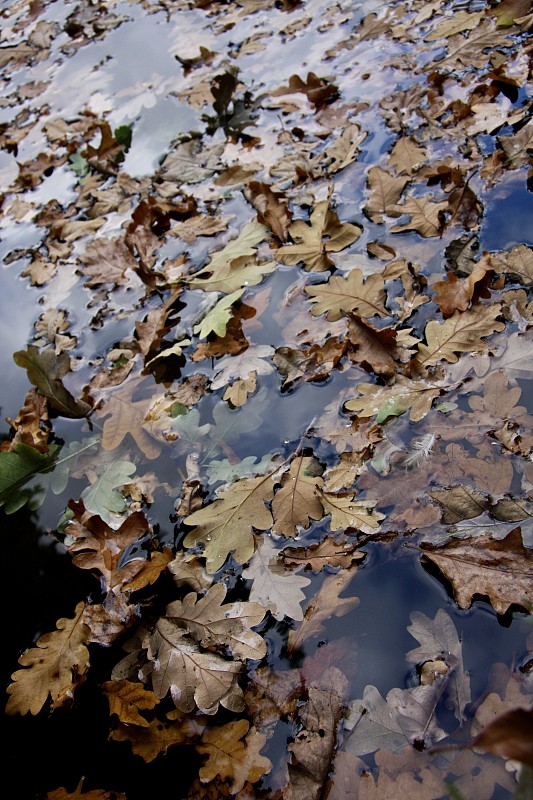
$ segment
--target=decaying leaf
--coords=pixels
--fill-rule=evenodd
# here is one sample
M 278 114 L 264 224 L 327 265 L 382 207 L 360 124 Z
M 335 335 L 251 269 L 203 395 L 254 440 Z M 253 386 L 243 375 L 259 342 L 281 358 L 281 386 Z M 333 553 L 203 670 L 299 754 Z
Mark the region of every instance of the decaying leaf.
M 183 601 L 177 600 L 168 605 L 165 612 L 165 618 L 186 629 L 195 641 L 206 649 L 229 649 L 235 658 L 261 660 L 266 653 L 266 644 L 262 637 L 251 629 L 262 621 L 266 611 L 264 607 L 257 603 L 251 602 L 223 603 L 227 591 L 224 585 L 217 583 L 210 587 L 205 596 L 199 598 L 195 592 L 188 593 Z
M 62 380 L 71 370 L 70 359 L 66 353 L 61 353 L 57 356 L 53 349 L 47 349 L 40 351 L 33 345 L 29 345 L 26 351 L 17 351 L 13 356 L 15 363 L 26 370 L 30 381 L 49 401 L 52 408 L 61 415 L 70 418 L 81 418 L 87 416 L 92 410 L 91 405 L 83 400 L 77 400 L 64 386 Z
M 328 253 L 337 253 L 354 243 L 359 237 L 362 229 L 353 224 L 345 222 L 341 223 L 336 213 L 329 209 L 329 200 L 318 202 L 311 214 L 309 224 L 300 219 L 292 222 L 289 228 L 289 233 L 294 243 L 282 246 L 276 251 L 276 260 L 289 265 L 295 265 L 303 261 L 305 270 L 322 271 L 326 270 L 334 264 Z
M 322 468 L 317 460 L 311 456 L 297 455 L 291 463 L 290 470 L 282 476 L 281 487 L 276 493 L 272 503 L 272 513 L 274 518 L 273 533 L 287 536 L 297 536 L 299 528 L 308 528 L 312 520 L 317 520 L 322 518 L 324 511 L 315 489 L 322 487 Z
M 324 631 L 324 623 L 333 616 L 340 617 L 345 615 L 358 605 L 359 601 L 358 597 L 339 598 L 340 593 L 344 591 L 353 578 L 356 567 L 349 571 L 341 572 L 335 575 L 328 575 L 322 583 L 318 593 L 307 608 L 303 620 L 297 628 L 290 631 L 288 641 L 288 651 L 293 652 L 308 638 L 319 635 Z
M 410 663 L 424 664 L 424 662 L 434 662 L 439 659 L 443 660 L 450 670 L 446 674 L 446 689 L 449 701 L 459 722 L 463 719 L 465 706 L 470 702 L 470 682 L 468 674 L 464 670 L 462 654 L 462 646 L 451 617 L 443 610 L 439 608 L 433 620 L 421 612 L 411 612 L 411 625 L 407 627 L 410 634 L 420 642 L 420 646 L 408 652 L 405 657 Z
M 314 304 L 312 308 L 313 316 L 326 313 L 328 321 L 334 321 L 351 312 L 361 317 L 370 318 L 374 316 L 385 317 L 389 314 L 384 305 L 385 298 L 384 283 L 382 276 L 378 274 L 372 274 L 364 280 L 362 273 L 357 267 L 350 271 L 346 277 L 333 275 L 326 284 L 320 284 L 306 287 L 305 290 Z
M 158 699 L 163 699 L 169 692 L 177 709 L 185 713 L 192 712 L 196 707 L 205 714 L 215 714 L 220 704 L 233 711 L 241 711 L 243 707 L 242 692 L 236 681 L 243 668 L 242 662 L 229 660 L 215 653 L 202 651 L 174 621 L 162 617 L 157 622 L 154 629 L 144 642 L 149 662 L 144 669 L 143 676 L 151 679 L 153 691 Z
M 469 608 L 476 596 L 488 597 L 496 613 L 503 614 L 514 604 L 529 610 L 533 607 L 533 569 L 531 552 L 523 545 L 520 527 L 515 527 L 504 539 L 496 540 L 487 535 L 483 535 L 456 540 L 452 539 L 440 547 L 434 548 L 427 544 L 423 545 L 424 558 L 436 564 L 453 586 L 455 600 L 461 608 Z
M 364 552 L 356 550 L 357 545 L 352 543 L 337 543 L 332 536 L 325 538 L 322 542 L 306 547 L 285 547 L 281 554 L 284 562 L 288 565 L 303 566 L 307 569 L 318 571 L 327 566 L 348 569 L 352 566 L 353 562 L 362 560 L 365 556 Z
M 141 715 L 140 711 L 153 709 L 159 702 L 153 693 L 146 690 L 142 684 L 123 680 L 118 681 L 108 681 L 102 684 L 102 689 L 108 700 L 110 714 L 116 714 L 120 721 L 127 725 L 134 725 L 144 727 L 149 727 L 149 721 Z
M 276 549 L 270 539 L 266 538 L 256 550 L 248 565 L 242 574 L 243 579 L 253 581 L 250 593 L 250 600 L 269 610 L 275 618 L 281 621 L 286 616 L 299 622 L 304 618 L 301 604 L 305 599 L 305 595 L 302 589 L 311 583 L 308 578 L 296 575 L 291 571 L 284 569 L 279 557 L 281 552 Z
M 246 563 L 254 553 L 254 541 L 251 529 L 266 530 L 272 527 L 273 521 L 272 515 L 265 503 L 273 498 L 274 488 L 272 476 L 253 478 L 244 478 L 235 482 L 229 489 L 222 491 L 214 502 L 186 517 L 185 524 L 194 528 L 184 539 L 184 546 L 191 547 L 202 544 L 208 572 L 215 572 L 223 565 L 230 553 L 238 563 Z
M 207 755 L 207 760 L 200 769 L 199 774 L 202 783 L 208 783 L 218 777 L 229 780 L 232 794 L 237 794 L 247 782 L 252 784 L 256 782 L 264 775 L 271 771 L 272 765 L 269 759 L 259 754 L 266 741 L 266 737 L 253 728 L 246 720 L 240 719 L 221 726 L 206 729 L 203 735 L 201 743 L 196 746 L 200 754 Z
M 430 686 L 421 685 L 406 689 L 391 689 L 384 700 L 376 687 L 370 684 L 365 687 L 362 699 L 352 701 L 349 706 L 349 714 L 344 726 L 350 731 L 343 748 L 354 755 L 362 755 L 382 749 L 393 753 L 400 752 L 409 744 L 418 749 L 422 749 L 445 737 L 444 731 L 438 727 L 434 718 L 436 706 L 443 688 L 443 679 Z
M 6 688 L 9 695 L 5 710 L 7 714 L 38 714 L 49 697 L 55 702 L 66 695 L 72 697 L 77 682 L 82 678 L 89 668 L 89 653 L 86 645 L 89 638 L 89 629 L 83 620 L 86 604 L 81 602 L 76 606 L 74 618 L 62 618 L 57 621 L 57 630 L 43 635 L 36 642 L 37 646 L 26 651 L 19 657 L 19 663 L 24 669 L 17 670 L 12 676 L 13 682 Z

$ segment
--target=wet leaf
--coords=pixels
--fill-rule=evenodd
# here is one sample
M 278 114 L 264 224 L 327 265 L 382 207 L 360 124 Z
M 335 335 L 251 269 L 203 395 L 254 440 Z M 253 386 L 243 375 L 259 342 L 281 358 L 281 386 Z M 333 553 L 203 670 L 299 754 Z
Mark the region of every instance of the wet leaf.
M 37 508 L 45 498 L 39 494 L 21 489 L 35 476 L 43 475 L 53 469 L 60 450 L 60 445 L 53 445 L 46 453 L 42 453 L 32 446 L 19 442 L 14 445 L 13 451 L 0 451 L 0 506 L 4 507 L 7 514 L 13 513 L 20 509 L 25 503 L 29 503 L 30 508 Z
M 112 461 L 107 463 L 103 463 L 90 473 L 90 485 L 85 488 L 81 494 L 86 510 L 100 515 L 106 522 L 110 522 L 113 514 L 122 514 L 126 509 L 127 505 L 124 495 L 116 490 L 130 482 L 132 474 L 137 470 L 134 463 L 126 461 Z
M 109 702 L 109 714 L 115 714 L 123 724 L 149 727 L 149 721 L 141 715 L 140 711 L 153 709 L 159 702 L 153 693 L 145 690 L 142 684 L 123 680 L 118 681 L 107 681 L 102 684 L 102 689 Z
M 203 652 L 185 633 L 178 625 L 171 620 L 161 617 L 145 641 L 149 662 L 144 669 L 144 676 L 151 679 L 153 690 L 158 699 L 163 699 L 170 692 L 176 708 L 185 713 L 193 711 L 197 707 L 202 713 L 215 714 L 220 704 L 233 711 L 241 711 L 243 707 L 242 692 L 236 681 L 243 668 L 242 662 L 225 659 L 217 653 Z
M 377 502 L 373 500 L 355 500 L 353 492 L 335 494 L 318 490 L 317 494 L 324 508 L 324 513 L 332 515 L 329 523 L 331 531 L 356 529 L 366 533 L 371 533 L 379 528 L 381 520 L 385 519 L 385 515 L 373 510 Z
M 389 314 L 384 305 L 385 299 L 384 282 L 382 276 L 377 274 L 369 275 L 364 281 L 362 273 L 358 268 L 353 268 L 346 277 L 333 275 L 327 283 L 304 287 L 310 298 L 310 302 L 315 304 L 312 308 L 313 315 L 327 314 L 327 319 L 331 321 L 337 320 L 351 312 L 361 317 L 372 317 L 376 316 L 385 317 Z
M 333 575 L 328 575 L 322 583 L 318 592 L 307 608 L 303 619 L 298 627 L 289 632 L 288 643 L 288 651 L 292 652 L 301 646 L 303 642 L 312 637 L 323 634 L 325 622 L 333 616 L 340 617 L 344 616 L 359 604 L 359 598 L 355 597 L 342 598 L 338 597 L 347 587 L 354 575 L 355 569 Z
M 34 345 L 29 345 L 26 351 L 18 351 L 14 353 L 13 358 L 16 364 L 27 371 L 28 379 L 49 401 L 52 408 L 62 416 L 73 418 L 83 418 L 91 412 L 92 408 L 88 403 L 82 400 L 76 400 L 63 384 L 62 379 L 69 373 L 71 369 L 69 356 L 65 353 L 56 354 L 54 350 L 48 349 L 40 351 Z
M 219 493 L 218 499 L 190 515 L 184 520 L 185 524 L 194 528 L 184 539 L 185 548 L 202 544 L 208 572 L 217 572 L 231 553 L 238 563 L 245 564 L 252 556 L 255 550 L 252 528 L 259 530 L 266 530 L 272 527 L 273 518 L 265 503 L 271 500 L 274 492 L 274 485 L 271 476 L 252 478 L 244 478 L 235 482 L 230 488 Z
M 429 545 L 424 545 L 424 558 L 436 564 L 453 586 L 455 600 L 461 608 L 469 608 L 477 596 L 488 597 L 497 614 L 503 614 L 514 604 L 529 610 L 533 603 L 533 571 L 531 551 L 523 546 L 520 528 L 516 527 L 504 539 L 496 540 L 487 535 L 483 535 L 450 541 L 438 548 L 433 548 Z
M 232 305 L 238 301 L 246 290 L 242 288 L 220 299 L 208 312 L 198 324 L 193 327 L 193 331 L 198 334 L 199 339 L 206 338 L 210 333 L 214 333 L 218 336 L 223 337 L 226 333 L 226 328 L 228 323 L 232 316 Z
M 377 688 L 371 684 L 365 687 L 362 699 L 350 701 L 349 714 L 344 726 L 351 732 L 347 737 L 344 746 L 346 751 L 355 755 L 364 755 L 381 749 L 393 753 L 401 752 L 406 745 L 416 745 L 418 750 L 442 739 L 445 735 L 444 731 L 438 727 L 434 719 L 435 709 L 443 687 L 438 684 L 430 686 L 417 686 L 406 689 L 391 689 L 384 700 Z
M 202 783 L 208 783 L 218 777 L 229 780 L 232 794 L 237 794 L 242 788 L 246 782 L 255 783 L 264 775 L 269 773 L 272 767 L 270 760 L 259 753 L 266 743 L 266 737 L 256 731 L 244 718 L 227 724 L 206 730 L 197 749 L 202 755 L 207 755 L 207 759 L 199 772 L 199 776 Z
M 297 455 L 291 463 L 290 470 L 283 475 L 281 482 L 281 488 L 277 491 L 272 503 L 272 512 L 274 519 L 273 532 L 278 535 L 289 536 L 296 536 L 300 528 L 308 528 L 312 520 L 317 520 L 322 518 L 324 511 L 319 498 L 316 493 L 316 489 L 321 487 L 323 482 L 321 478 L 322 468 L 319 463 L 314 457 Z
M 526 764 L 533 768 L 533 709 L 517 708 L 500 715 L 493 720 L 469 743 L 469 747 L 491 753 Z
M 362 560 L 365 556 L 364 551 L 356 551 L 357 544 L 337 543 L 333 537 L 326 537 L 322 542 L 306 547 L 285 547 L 281 553 L 284 563 L 290 565 L 304 566 L 308 570 L 318 571 L 327 566 L 338 568 L 348 569 L 352 566 L 353 562 Z
M 262 182 L 254 181 L 250 181 L 244 190 L 244 194 L 247 199 L 254 207 L 258 213 L 258 222 L 268 225 L 276 237 L 282 242 L 286 242 L 288 238 L 288 232 L 292 217 L 292 212 L 288 209 L 287 202 L 282 194 L 273 190 L 271 185 Z
M 442 323 L 433 320 L 427 323 L 425 330 L 426 344 L 419 344 L 416 359 L 418 365 L 425 367 L 432 366 L 443 360 L 453 363 L 459 360 L 457 353 L 464 352 L 483 351 L 487 348 L 482 339 L 497 331 L 501 331 L 505 327 L 503 323 L 497 320 L 501 310 L 498 304 L 484 307 L 480 306 L 462 313 L 457 311 Z
M 348 222 L 341 223 L 336 213 L 330 210 L 328 200 L 318 203 L 311 213 L 309 223 L 299 220 L 292 222 L 289 228 L 290 237 L 294 243 L 280 247 L 276 253 L 276 260 L 289 265 L 296 265 L 303 261 L 305 270 L 322 271 L 329 269 L 333 264 L 329 254 L 338 252 L 354 243 L 359 237 L 361 233 L 361 228 Z
M 426 662 L 434 662 L 442 659 L 450 671 L 446 675 L 446 688 L 450 703 L 454 710 L 456 718 L 460 721 L 464 718 L 464 710 L 471 698 L 469 677 L 463 666 L 462 647 L 456 629 L 450 616 L 443 610 L 439 608 L 433 620 L 421 612 L 411 612 L 411 625 L 407 628 L 411 635 L 420 642 L 420 646 L 406 653 L 406 661 L 422 665 Z
M 370 190 L 370 195 L 367 203 L 365 207 L 365 212 L 370 219 L 376 223 L 384 223 L 384 216 L 397 217 L 401 215 L 402 211 L 398 209 L 397 204 L 408 181 L 408 177 L 392 175 L 379 167 L 373 165 L 368 172 L 368 186 Z
M 265 538 L 255 552 L 248 565 L 242 574 L 243 579 L 253 581 L 250 592 L 250 600 L 269 610 L 275 618 L 281 621 L 286 616 L 299 622 L 304 618 L 301 604 L 305 599 L 305 595 L 302 589 L 310 583 L 309 579 L 284 569 L 279 557 L 281 552 L 275 548 L 270 539 Z
M 292 798 L 306 800 L 320 799 L 336 747 L 338 725 L 344 713 L 349 684 L 345 675 L 336 667 L 332 666 L 325 670 L 319 679 L 311 682 L 307 688 L 307 701 L 299 710 L 299 720 L 302 727 L 294 741 L 289 744 L 291 759 L 289 765 L 289 777 Z
M 133 753 L 141 757 L 146 763 L 150 763 L 159 756 L 165 754 L 169 747 L 176 745 L 186 745 L 199 736 L 204 728 L 204 725 L 194 718 L 180 716 L 175 721 L 163 722 L 158 719 L 149 720 L 147 727 L 135 726 L 130 723 L 120 723 L 118 727 L 111 731 L 109 737 L 110 741 L 129 742 Z M 170 712 L 169 717 L 174 713 Z
M 6 714 L 38 714 L 49 697 L 55 702 L 68 691 L 73 691 L 77 682 L 86 672 L 89 667 L 89 653 L 86 646 L 89 636 L 89 629 L 83 621 L 83 616 L 86 604 L 81 601 L 76 607 L 74 618 L 62 618 L 57 621 L 57 630 L 40 636 L 36 643 L 37 646 L 26 651 L 19 657 L 19 664 L 25 669 L 17 670 L 11 677 L 13 681 L 7 688 L 9 696 L 5 710 Z
M 164 617 L 187 629 L 190 635 L 205 649 L 221 649 L 228 648 L 235 658 L 261 660 L 266 653 L 266 644 L 260 635 L 250 629 L 260 624 L 267 610 L 256 602 L 247 602 L 225 603 L 226 589 L 223 584 L 213 584 L 204 597 L 200 597 L 194 592 L 188 593 L 183 600 L 174 601 L 167 606 Z

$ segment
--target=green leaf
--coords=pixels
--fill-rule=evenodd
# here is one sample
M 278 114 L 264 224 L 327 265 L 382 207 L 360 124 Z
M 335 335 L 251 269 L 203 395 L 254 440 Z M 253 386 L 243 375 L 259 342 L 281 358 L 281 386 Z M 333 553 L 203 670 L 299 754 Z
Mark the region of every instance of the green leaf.
M 53 469 L 55 460 L 61 447 L 60 445 L 52 445 L 46 455 L 36 449 L 19 441 L 12 451 L 0 452 L 0 506 L 4 506 L 7 514 L 13 513 L 28 503 L 32 509 L 38 508 L 44 500 L 41 487 L 35 486 L 31 491 L 27 489 L 21 493 L 20 489 L 36 474 L 43 473 Z
M 86 177 L 90 170 L 90 166 L 86 159 L 81 155 L 80 151 L 76 151 L 76 152 L 70 155 L 69 158 L 70 163 L 73 170 L 80 178 Z
M 132 124 L 128 125 L 122 125 L 115 129 L 114 133 L 114 137 L 117 143 L 122 144 L 126 152 L 130 148 L 132 139 Z
M 227 325 L 232 316 L 231 306 L 241 297 L 246 288 L 242 288 L 220 299 L 216 304 L 206 315 L 201 322 L 194 326 L 193 331 L 198 334 L 200 339 L 207 337 L 212 332 L 221 337 L 225 337 Z
M 70 418 L 82 418 L 88 415 L 92 409 L 90 405 L 80 400 L 76 400 L 70 392 L 64 387 L 61 379 L 70 371 L 70 357 L 64 352 L 57 355 L 53 349 L 47 349 L 40 352 L 36 346 L 30 344 L 26 351 L 18 351 L 13 354 L 13 359 L 18 366 L 26 369 L 29 381 L 49 400 L 51 407 L 62 416 Z
M 130 482 L 131 477 L 136 470 L 136 465 L 128 461 L 114 461 L 104 465 L 94 481 L 81 494 L 86 509 L 97 514 L 105 521 L 109 523 L 112 518 L 111 514 L 122 514 L 126 509 L 127 505 L 124 496 L 115 489 Z

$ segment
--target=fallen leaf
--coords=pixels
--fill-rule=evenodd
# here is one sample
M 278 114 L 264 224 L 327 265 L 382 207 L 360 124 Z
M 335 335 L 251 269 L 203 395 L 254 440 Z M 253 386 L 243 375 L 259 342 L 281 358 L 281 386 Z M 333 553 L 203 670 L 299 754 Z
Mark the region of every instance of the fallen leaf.
M 265 503 L 273 498 L 274 486 L 271 475 L 251 479 L 245 478 L 235 482 L 230 488 L 219 493 L 218 499 L 185 518 L 185 525 L 195 528 L 184 538 L 184 547 L 194 547 L 201 543 L 204 547 L 203 554 L 206 559 L 206 568 L 210 573 L 217 572 L 231 553 L 238 563 L 244 564 L 253 556 L 255 546 L 252 531 L 252 526 L 258 530 L 267 530 L 272 527 L 273 518 Z
M 49 696 L 55 701 L 66 692 L 72 693 L 76 684 L 89 669 L 89 652 L 86 646 L 90 631 L 83 621 L 83 616 L 86 605 L 83 601 L 76 606 L 74 618 L 62 618 L 57 621 L 57 630 L 40 636 L 35 647 L 24 652 L 19 658 L 19 664 L 25 669 L 17 670 L 11 677 L 13 681 L 6 689 L 9 696 L 5 709 L 6 714 L 37 715 L 43 707 Z
M 380 274 L 371 274 L 364 280 L 361 270 L 353 268 L 346 277 L 333 275 L 327 283 L 304 287 L 310 298 L 310 302 L 315 304 L 312 309 L 312 314 L 316 316 L 326 313 L 328 321 L 335 321 L 351 312 L 361 317 L 371 317 L 376 316 L 385 317 L 390 315 L 385 306 L 384 280 Z
M 324 513 L 320 500 L 316 493 L 316 489 L 321 487 L 323 482 L 321 478 L 322 468 L 317 460 L 312 456 L 298 455 L 292 460 L 289 472 L 284 473 L 281 480 L 281 487 L 276 493 L 272 502 L 272 512 L 274 520 L 273 533 L 287 537 L 296 536 L 301 528 L 308 528 L 312 520 L 321 519 Z
M 366 554 L 362 551 L 356 551 L 357 544 L 337 543 L 333 537 L 327 537 L 321 542 L 305 547 L 287 547 L 280 552 L 285 564 L 289 565 L 304 566 L 308 570 L 318 571 L 328 566 L 335 568 L 349 569 L 355 561 L 363 560 Z
M 26 370 L 29 380 L 49 401 L 52 408 L 62 416 L 70 418 L 84 418 L 92 411 L 92 406 L 83 400 L 76 400 L 63 384 L 62 380 L 71 370 L 70 357 L 65 353 L 56 354 L 54 350 L 48 349 L 41 351 L 33 345 L 29 345 L 26 351 L 18 351 L 13 354 L 13 358 L 16 364 Z
M 251 726 L 248 721 L 241 719 L 230 722 L 225 725 L 206 729 L 202 738 L 202 742 L 197 745 L 197 750 L 203 755 L 207 755 L 207 761 L 200 767 L 199 776 L 202 783 L 209 783 L 219 776 L 224 780 L 229 780 L 232 794 L 237 794 L 243 787 L 246 782 L 255 783 L 264 775 L 268 774 L 272 768 L 272 764 L 268 758 L 259 755 L 266 742 L 266 737 Z
M 456 540 L 454 538 L 440 547 L 433 548 L 428 544 L 422 544 L 424 553 L 423 558 L 436 564 L 452 585 L 455 599 L 460 608 L 469 608 L 477 596 L 488 597 L 497 614 L 505 614 L 513 604 L 529 610 L 533 607 L 533 573 L 531 552 L 523 546 L 520 528 L 516 526 L 504 539 L 496 540 L 487 535 L 483 535 Z
M 354 243 L 359 237 L 361 233 L 361 228 L 350 223 L 341 223 L 336 213 L 329 209 L 329 199 L 318 203 L 311 213 L 309 223 L 299 220 L 292 222 L 289 228 L 289 234 L 294 243 L 280 247 L 276 252 L 276 260 L 289 265 L 296 265 L 303 261 L 305 270 L 322 271 L 329 269 L 333 264 L 329 254 L 339 252 Z
M 344 616 L 360 603 L 358 597 L 339 598 L 340 593 L 345 590 L 355 574 L 356 567 L 354 569 L 325 577 L 317 594 L 308 606 L 303 619 L 297 628 L 290 630 L 288 639 L 287 650 L 292 653 L 301 646 L 303 642 L 312 637 L 317 636 L 323 633 L 325 624 L 332 616 L 339 617 Z
M 284 569 L 279 557 L 281 553 L 275 547 L 269 538 L 264 538 L 261 544 L 257 549 L 242 574 L 242 579 L 253 581 L 250 592 L 250 600 L 261 605 L 264 609 L 268 609 L 275 618 L 282 622 L 285 616 L 298 621 L 304 619 L 301 604 L 305 599 L 305 595 L 302 589 L 311 583 L 308 578 L 296 575 L 292 572 Z
M 183 600 L 177 600 L 166 606 L 165 618 L 186 629 L 195 641 L 204 648 L 223 650 L 227 647 L 235 658 L 261 660 L 266 653 L 266 643 L 260 635 L 250 629 L 260 624 L 267 610 L 257 602 L 224 603 L 226 589 L 223 584 L 217 583 L 210 587 L 204 597 L 200 597 L 194 592 L 187 594 Z
M 421 612 L 414 611 L 410 613 L 411 624 L 407 629 L 411 635 L 419 641 L 419 647 L 409 651 L 406 655 L 406 660 L 411 663 L 423 664 L 428 661 L 432 662 L 441 659 L 448 665 L 449 671 L 446 677 L 447 681 L 446 690 L 456 717 L 460 722 L 464 717 L 464 709 L 471 699 L 469 674 L 464 670 L 462 651 L 462 646 L 454 624 L 451 618 L 443 609 L 439 609 L 433 620 Z

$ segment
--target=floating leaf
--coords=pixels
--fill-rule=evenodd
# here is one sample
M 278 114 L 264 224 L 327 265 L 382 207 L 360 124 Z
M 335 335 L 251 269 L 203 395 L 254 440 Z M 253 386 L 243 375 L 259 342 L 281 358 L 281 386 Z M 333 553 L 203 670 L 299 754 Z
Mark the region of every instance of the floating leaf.
M 230 488 L 219 493 L 218 499 L 185 518 L 185 524 L 194 528 L 184 539 L 184 547 L 193 547 L 202 544 L 208 572 L 217 572 L 231 553 L 238 563 L 244 564 L 252 557 L 255 548 L 252 529 L 265 530 L 271 528 L 273 521 L 272 515 L 265 503 L 273 498 L 274 488 L 272 477 L 268 475 L 251 479 L 245 478 L 235 482 Z
M 469 608 L 476 595 L 489 598 L 493 607 L 498 614 L 504 614 L 514 603 L 528 610 L 533 607 L 533 568 L 531 551 L 524 547 L 519 526 L 507 534 L 504 539 L 496 540 L 487 535 L 451 540 L 436 549 L 427 544 L 423 544 L 424 558 L 436 564 L 452 585 L 456 601 L 461 608 Z
M 265 538 L 254 554 L 242 575 L 243 579 L 253 581 L 250 592 L 250 600 L 259 604 L 270 611 L 275 618 L 281 621 L 286 616 L 300 622 L 303 618 L 303 612 L 300 604 L 306 599 L 302 589 L 310 583 L 309 579 L 295 574 L 284 569 L 279 559 L 280 551 L 276 549 L 270 539 Z
M 48 349 L 41 351 L 33 345 L 29 345 L 26 351 L 18 351 L 14 353 L 13 358 L 16 364 L 26 370 L 30 382 L 49 400 L 51 407 L 61 415 L 70 418 L 81 418 L 87 416 L 92 410 L 91 406 L 84 401 L 75 399 L 71 393 L 63 386 L 62 379 L 71 369 L 69 356 L 65 353 L 56 354 L 54 349 Z
M 219 776 L 223 779 L 229 781 L 231 793 L 236 794 L 241 790 L 246 782 L 252 784 L 271 771 L 273 765 L 268 758 L 260 755 L 260 751 L 266 743 L 266 737 L 253 728 L 247 720 L 240 719 L 221 726 L 214 727 L 206 730 L 197 749 L 201 754 L 207 755 L 207 759 L 204 765 L 200 768 L 199 776 L 202 783 L 209 783 Z

